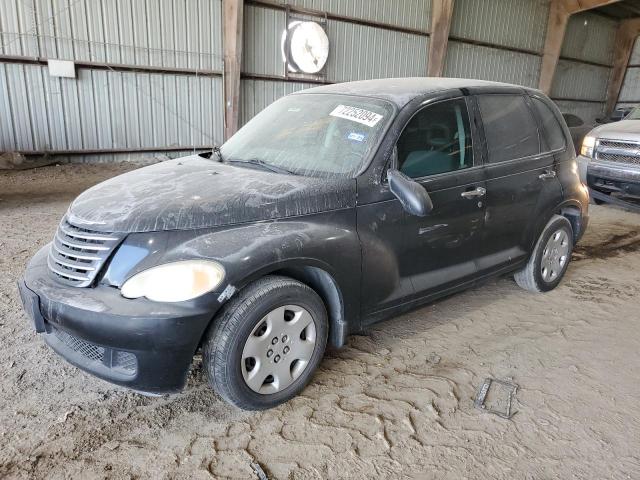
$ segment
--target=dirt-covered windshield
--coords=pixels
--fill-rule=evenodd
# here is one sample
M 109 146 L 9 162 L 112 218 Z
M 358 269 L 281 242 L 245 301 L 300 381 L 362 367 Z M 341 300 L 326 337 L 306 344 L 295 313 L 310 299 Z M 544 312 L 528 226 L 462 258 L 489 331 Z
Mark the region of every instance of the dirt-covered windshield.
M 275 102 L 260 113 L 249 122 L 221 147 L 222 159 L 231 162 L 246 162 L 306 176 L 329 177 L 354 177 L 365 166 L 377 145 L 384 130 L 394 115 L 393 105 L 381 100 L 354 96 L 321 94 L 300 94 L 285 97 Z

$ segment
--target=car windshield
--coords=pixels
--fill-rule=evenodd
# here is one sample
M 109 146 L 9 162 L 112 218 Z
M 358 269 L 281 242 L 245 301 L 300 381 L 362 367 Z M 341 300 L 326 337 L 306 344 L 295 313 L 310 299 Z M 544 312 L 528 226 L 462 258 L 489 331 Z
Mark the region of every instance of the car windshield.
M 623 119 L 627 120 L 640 120 L 640 107 L 636 107 L 630 111 L 628 115 Z
M 283 97 L 258 114 L 221 147 L 222 160 L 234 163 L 245 162 L 276 171 L 285 171 L 298 175 L 330 178 L 335 177 L 355 177 L 367 163 L 377 145 L 384 130 L 394 115 L 394 110 L 391 104 L 381 100 L 354 96 L 321 94 L 298 94 Z

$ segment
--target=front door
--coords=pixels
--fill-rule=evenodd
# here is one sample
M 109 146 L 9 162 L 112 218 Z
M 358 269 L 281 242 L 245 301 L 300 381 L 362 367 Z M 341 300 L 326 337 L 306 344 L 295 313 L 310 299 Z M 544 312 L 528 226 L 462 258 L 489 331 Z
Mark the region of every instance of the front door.
M 433 104 L 420 109 L 406 125 L 397 142 L 395 167 L 421 184 L 431 196 L 434 210 L 425 217 L 413 216 L 404 211 L 398 200 L 393 197 L 381 202 L 358 206 L 358 232 L 362 241 L 363 260 L 362 283 L 362 310 L 365 318 L 372 318 L 371 314 L 403 304 L 407 304 L 433 293 L 440 292 L 463 282 L 476 274 L 475 258 L 479 252 L 479 243 L 483 225 L 485 188 L 484 171 L 474 158 L 474 148 L 466 98 L 462 97 Z

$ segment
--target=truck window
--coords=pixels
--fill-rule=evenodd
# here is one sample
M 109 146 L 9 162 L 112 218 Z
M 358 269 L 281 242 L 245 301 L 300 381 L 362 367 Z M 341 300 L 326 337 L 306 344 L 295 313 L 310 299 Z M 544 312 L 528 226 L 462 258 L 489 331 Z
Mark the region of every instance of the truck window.
M 409 122 L 402 133 L 397 143 L 399 170 L 413 178 L 417 178 L 464 169 L 473 165 L 473 157 L 472 138 L 466 102 L 463 98 L 438 103 L 424 108 L 417 113 Z
M 488 162 L 493 163 L 526 157 L 540 153 L 538 128 L 534 118 L 522 95 L 513 95 L 496 94 L 492 95 L 478 95 L 478 102 L 484 127 L 488 151 Z

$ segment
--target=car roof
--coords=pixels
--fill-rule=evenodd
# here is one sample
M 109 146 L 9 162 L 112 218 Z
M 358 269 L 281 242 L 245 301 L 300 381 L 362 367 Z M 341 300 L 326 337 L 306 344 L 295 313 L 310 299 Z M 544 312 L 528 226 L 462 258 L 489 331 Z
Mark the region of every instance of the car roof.
M 383 99 L 395 103 L 400 109 L 414 98 L 419 96 L 451 90 L 465 88 L 472 89 L 476 88 L 503 89 L 507 90 L 517 88 L 523 90 L 534 90 L 524 87 L 506 83 L 471 79 L 436 77 L 411 77 L 407 78 L 393 78 L 357 81 L 325 85 L 300 91 L 294 94 L 334 94 L 355 95 Z

